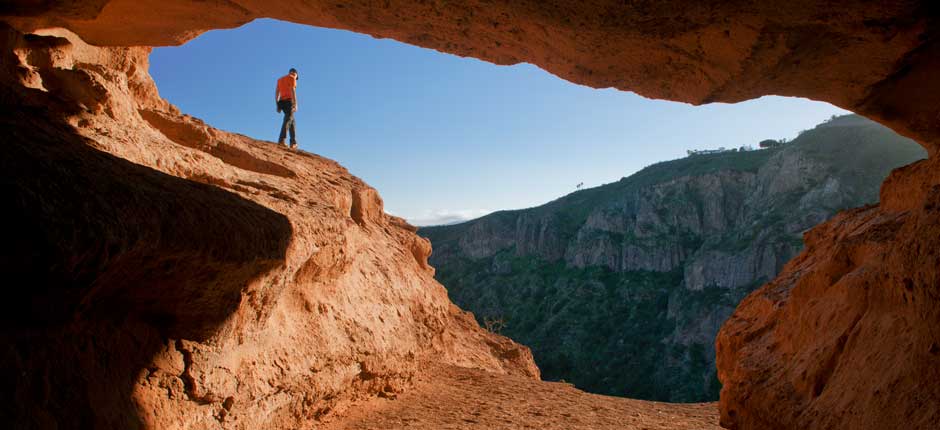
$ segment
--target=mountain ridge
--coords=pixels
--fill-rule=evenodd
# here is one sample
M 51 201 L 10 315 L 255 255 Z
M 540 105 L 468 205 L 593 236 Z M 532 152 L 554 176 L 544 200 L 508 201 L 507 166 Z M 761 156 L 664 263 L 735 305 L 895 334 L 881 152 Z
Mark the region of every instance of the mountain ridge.
M 723 321 L 746 294 L 775 277 L 786 263 L 802 249 L 802 234 L 841 210 L 876 202 L 880 183 L 892 169 L 925 156 L 921 147 L 858 115 L 846 115 L 824 122 L 781 147 L 753 151 L 695 155 L 652 165 L 614 183 L 575 192 L 534 208 L 497 212 L 466 223 L 418 229 L 434 246 L 429 263 L 438 269 L 436 276 L 458 305 L 475 313 L 481 325 L 498 321 L 502 333 L 531 347 L 545 379 L 564 379 L 592 392 L 668 401 L 704 401 L 716 399 L 719 386 L 715 377 L 713 339 Z M 623 366 L 641 370 L 647 377 L 610 376 Z M 598 314 L 620 322 L 606 322 Z

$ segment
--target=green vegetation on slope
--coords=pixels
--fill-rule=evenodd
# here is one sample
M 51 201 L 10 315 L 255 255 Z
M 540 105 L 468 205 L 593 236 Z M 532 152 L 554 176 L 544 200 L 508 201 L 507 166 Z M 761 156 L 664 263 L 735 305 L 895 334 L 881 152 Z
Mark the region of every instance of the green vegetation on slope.
M 479 321 L 502 321 L 500 333 L 515 339 L 525 339 L 532 348 L 544 377 L 549 380 L 566 380 L 585 390 L 601 394 L 622 395 L 625 387 L 630 387 L 629 396 L 644 399 L 670 399 L 674 401 L 696 401 L 703 398 L 716 398 L 720 387 L 713 374 L 707 384 L 700 381 L 710 363 L 705 355 L 710 347 L 696 343 L 686 346 L 661 342 L 675 332 L 678 321 L 669 317 L 670 296 L 683 295 L 678 312 L 683 315 L 697 315 L 716 306 L 732 307 L 744 292 L 712 288 L 690 294 L 680 291 L 681 272 L 634 272 L 618 273 L 605 268 L 570 268 L 559 262 L 549 263 L 530 257 L 514 257 L 512 250 L 504 250 L 494 257 L 502 264 L 511 264 L 511 271 L 506 274 L 493 273 L 487 261 L 466 259 L 454 263 L 438 280 L 449 286 L 455 302 L 474 303 Z M 501 286 L 483 291 L 475 287 L 482 282 Z
M 758 151 L 732 152 L 698 155 L 681 159 L 657 163 L 649 166 L 632 175 L 614 183 L 575 192 L 542 206 L 530 210 L 535 214 L 551 213 L 559 222 L 563 237 L 571 238 L 585 221 L 592 210 L 624 195 L 632 194 L 644 189 L 684 176 L 700 176 L 717 172 L 756 172 L 772 156 L 781 149 L 767 149 Z
M 769 280 L 802 248 L 802 232 L 841 210 L 876 202 L 880 184 L 892 169 L 926 156 L 920 146 L 869 120 L 850 114 L 827 121 L 780 147 L 755 151 L 706 154 L 655 164 L 615 183 L 573 193 L 536 208 L 500 212 L 459 225 L 423 228 L 418 232 L 431 239 L 435 250 L 430 260 L 455 303 L 473 312 L 481 323 L 497 321 L 501 333 L 531 347 L 545 379 L 567 381 L 591 392 L 665 401 L 716 401 L 720 387 L 715 375 L 713 341 L 722 322 L 745 295 Z

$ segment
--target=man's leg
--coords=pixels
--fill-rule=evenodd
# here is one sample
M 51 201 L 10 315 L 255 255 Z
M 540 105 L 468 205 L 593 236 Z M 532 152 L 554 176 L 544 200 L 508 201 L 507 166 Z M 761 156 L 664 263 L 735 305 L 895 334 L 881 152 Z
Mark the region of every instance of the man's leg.
M 291 113 L 291 119 L 289 129 L 291 145 L 292 148 L 296 148 L 297 144 L 295 127 L 296 121 L 293 111 Z
M 278 141 L 279 145 L 284 145 L 286 137 L 288 130 L 289 123 L 292 124 L 293 120 L 292 104 L 284 101 L 280 101 L 279 104 L 284 115 Z

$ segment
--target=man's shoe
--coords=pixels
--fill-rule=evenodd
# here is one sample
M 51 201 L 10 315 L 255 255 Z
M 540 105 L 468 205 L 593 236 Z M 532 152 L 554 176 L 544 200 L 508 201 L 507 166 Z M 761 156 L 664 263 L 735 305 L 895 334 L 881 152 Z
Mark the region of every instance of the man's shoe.
M 298 145 L 296 141 L 290 144 L 290 149 L 296 149 Z
M 279 146 L 283 146 L 286 147 L 285 141 L 283 140 L 279 140 L 278 143 Z

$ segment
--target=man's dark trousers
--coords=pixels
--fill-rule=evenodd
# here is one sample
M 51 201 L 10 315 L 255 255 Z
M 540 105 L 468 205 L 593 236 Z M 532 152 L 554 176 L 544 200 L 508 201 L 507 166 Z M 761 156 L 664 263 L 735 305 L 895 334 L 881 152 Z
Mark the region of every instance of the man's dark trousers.
M 279 143 L 284 141 L 289 129 L 291 144 L 296 144 L 295 124 L 293 106 L 294 104 L 292 99 L 287 99 L 278 101 L 278 106 L 283 113 L 284 117 L 279 137 Z

